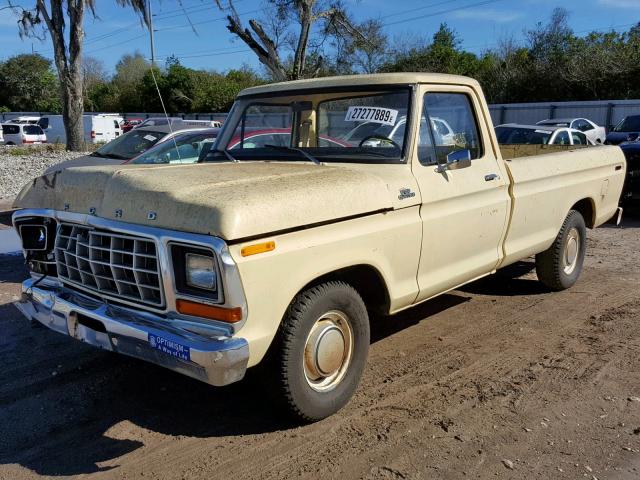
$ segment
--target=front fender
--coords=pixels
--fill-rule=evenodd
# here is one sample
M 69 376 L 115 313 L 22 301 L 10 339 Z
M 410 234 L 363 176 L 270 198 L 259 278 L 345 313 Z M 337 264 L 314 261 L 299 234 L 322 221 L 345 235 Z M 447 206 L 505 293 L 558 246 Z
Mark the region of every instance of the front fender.
M 369 265 L 379 272 L 388 289 L 391 311 L 411 304 L 417 295 L 418 289 L 416 274 L 421 245 L 422 229 L 417 206 L 404 209 L 376 214 L 234 245 L 229 246 L 230 252 L 237 264 L 247 300 L 248 316 L 246 323 L 238 333 L 249 342 L 250 357 L 249 366 L 255 365 L 261 361 L 273 339 L 288 306 L 297 293 L 306 285 L 318 278 L 339 270 L 356 265 Z M 243 258 L 241 251 L 243 247 L 266 241 L 275 241 L 275 250 Z

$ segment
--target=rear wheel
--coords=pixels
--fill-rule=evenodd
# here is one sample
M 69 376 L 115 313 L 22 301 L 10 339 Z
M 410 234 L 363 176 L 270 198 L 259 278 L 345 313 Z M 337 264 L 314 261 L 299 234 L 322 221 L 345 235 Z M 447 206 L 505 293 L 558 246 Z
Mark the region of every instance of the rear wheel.
M 279 332 L 271 368 L 275 367 L 276 383 L 279 388 L 278 398 L 283 402 L 286 410 L 298 419 L 307 422 L 320 420 L 338 411 L 349 401 L 359 383 L 367 358 L 370 338 L 368 313 L 361 297 L 354 288 L 344 282 L 327 282 L 308 289 L 298 294 L 291 304 L 284 318 Z
M 536 270 L 539 280 L 551 289 L 559 291 L 571 287 L 577 280 L 582 270 L 586 247 L 586 228 L 584 219 L 578 211 L 571 210 L 567 216 L 556 238 L 550 248 L 536 256 Z

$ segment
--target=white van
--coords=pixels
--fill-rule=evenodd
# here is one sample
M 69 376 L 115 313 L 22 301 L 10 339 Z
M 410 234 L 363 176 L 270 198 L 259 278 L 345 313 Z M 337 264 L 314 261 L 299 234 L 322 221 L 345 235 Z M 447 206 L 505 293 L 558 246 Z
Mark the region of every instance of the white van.
M 83 115 L 84 138 L 86 143 L 105 143 L 114 139 L 122 133 L 120 125 L 120 121 L 121 117 L 113 115 Z M 46 133 L 49 143 L 66 143 L 66 135 L 62 115 L 47 115 L 41 117 L 38 124 Z

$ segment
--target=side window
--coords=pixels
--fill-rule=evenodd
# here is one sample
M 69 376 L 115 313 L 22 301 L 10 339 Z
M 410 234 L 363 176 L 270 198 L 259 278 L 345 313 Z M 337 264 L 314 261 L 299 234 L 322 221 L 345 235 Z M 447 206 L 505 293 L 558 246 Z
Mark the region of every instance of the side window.
M 569 135 L 567 131 L 560 131 L 557 135 L 553 142 L 554 145 L 570 145 L 570 140 Z
M 587 145 L 587 141 L 586 137 L 583 133 L 577 132 L 572 132 L 573 142 L 574 145 Z
M 39 119 L 37 123 L 43 130 L 46 130 L 49 126 L 49 118 L 47 117 L 43 117 Z
M 583 132 L 588 131 L 593 129 L 593 127 L 590 123 L 585 120 L 581 119 L 580 119 L 575 122 L 575 125 L 577 126 L 573 127 Z
M 476 159 L 482 156 L 482 146 L 480 140 L 478 127 L 474 112 L 469 97 L 462 93 L 428 93 L 424 95 L 423 106 L 423 112 L 419 131 L 418 154 L 420 162 L 427 165 L 446 162 L 447 155 L 453 152 L 461 150 L 469 150 L 471 154 L 471 159 Z

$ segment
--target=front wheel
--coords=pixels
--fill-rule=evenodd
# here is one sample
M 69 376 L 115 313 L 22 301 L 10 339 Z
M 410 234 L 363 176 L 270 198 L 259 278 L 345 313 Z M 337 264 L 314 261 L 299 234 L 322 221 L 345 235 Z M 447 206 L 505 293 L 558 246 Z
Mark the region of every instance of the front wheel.
M 586 247 L 586 228 L 584 219 L 578 211 L 571 210 L 567 216 L 554 242 L 549 249 L 536 255 L 536 270 L 539 280 L 548 287 L 557 291 L 566 289 L 575 284 L 582 270 Z
M 308 289 L 298 294 L 288 308 L 279 331 L 274 353 L 276 382 L 279 387 L 279 399 L 283 400 L 286 408 L 297 419 L 308 422 L 320 420 L 338 411 L 350 400 L 360 380 L 367 359 L 370 337 L 368 313 L 362 299 L 354 288 L 344 282 L 327 282 Z

